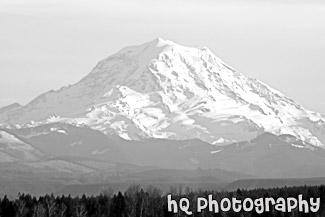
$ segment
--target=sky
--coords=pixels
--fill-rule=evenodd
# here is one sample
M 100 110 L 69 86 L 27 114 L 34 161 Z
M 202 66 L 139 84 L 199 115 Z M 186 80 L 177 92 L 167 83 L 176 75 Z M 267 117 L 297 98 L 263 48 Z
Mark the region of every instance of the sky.
M 16 102 L 26 104 L 41 93 L 77 82 L 91 71 L 98 61 L 116 52 L 126 46 L 145 43 L 159 37 L 187 46 L 206 46 L 227 63 L 238 71 L 252 78 L 257 78 L 290 97 L 307 108 L 325 114 L 325 4 L 320 0 L 118 0 L 0 0 L 0 107 Z

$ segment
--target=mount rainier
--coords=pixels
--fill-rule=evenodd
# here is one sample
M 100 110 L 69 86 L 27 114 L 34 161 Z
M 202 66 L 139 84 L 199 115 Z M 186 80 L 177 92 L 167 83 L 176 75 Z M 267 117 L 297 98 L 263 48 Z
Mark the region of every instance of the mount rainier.
M 216 56 L 207 48 L 186 47 L 164 39 L 159 38 L 141 45 L 127 47 L 100 61 L 90 73 L 76 84 L 61 88 L 60 90 L 47 92 L 37 97 L 25 106 L 14 104 L 0 109 L 0 125 L 13 128 L 30 127 L 57 122 L 72 124 L 77 126 L 85 125 L 109 135 L 117 135 L 127 140 L 139 140 L 147 138 L 157 138 L 175 140 L 199 139 L 214 145 L 224 145 L 239 141 L 250 140 L 266 132 L 278 135 L 288 134 L 296 137 L 306 143 L 323 148 L 325 143 L 325 117 L 318 113 L 310 111 L 288 97 L 258 80 L 249 78 L 233 69 Z

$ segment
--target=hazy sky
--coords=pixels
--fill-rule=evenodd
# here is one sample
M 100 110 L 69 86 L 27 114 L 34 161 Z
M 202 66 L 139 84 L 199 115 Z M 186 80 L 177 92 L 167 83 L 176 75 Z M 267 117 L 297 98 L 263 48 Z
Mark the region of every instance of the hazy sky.
M 51 89 L 58 89 L 62 86 L 75 83 L 88 73 L 98 61 L 112 54 L 125 46 L 144 43 L 158 37 L 168 39 L 184 45 L 193 46 L 201 45 L 209 47 L 213 52 L 227 63 L 251 78 L 257 78 L 279 90 L 300 103 L 305 107 L 325 114 L 325 4 L 320 0 L 161 0 L 35 0 L 0 0 L 0 107 L 15 102 L 25 104 L 38 95 Z

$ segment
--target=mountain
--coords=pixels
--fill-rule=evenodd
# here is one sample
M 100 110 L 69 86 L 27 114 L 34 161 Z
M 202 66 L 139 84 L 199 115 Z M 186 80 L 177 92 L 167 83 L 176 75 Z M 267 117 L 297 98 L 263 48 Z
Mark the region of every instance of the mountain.
M 28 161 L 38 161 L 44 159 L 46 159 L 48 156 L 40 150 L 34 147 L 27 142 L 23 140 L 15 135 L 4 130 L 0 130 L 0 162 L 7 162 Z
M 296 140 L 290 135 L 283 135 L 279 136 L 269 133 L 265 133 L 249 141 L 244 141 L 220 147 L 216 150 L 213 159 L 210 159 L 205 162 L 208 165 L 218 165 L 218 168 L 231 171 L 245 171 L 245 173 L 254 175 L 261 178 L 299 178 L 324 177 L 325 171 L 325 150 L 319 147 L 315 147 L 300 140 Z
M 168 190 L 170 186 L 179 185 L 188 186 L 195 189 L 218 189 L 226 187 L 228 189 L 263 187 L 274 187 L 286 185 L 324 184 L 324 179 L 320 178 L 311 181 L 305 180 L 311 177 L 324 177 L 325 171 L 325 150 L 307 143 L 290 135 L 276 135 L 268 133 L 264 133 L 253 139 L 223 146 L 216 146 L 196 139 L 192 140 L 143 139 L 139 141 L 131 141 L 107 135 L 100 131 L 92 129 L 86 126 L 76 126 L 63 123 L 52 123 L 28 128 L 0 130 L 2 137 L 0 145 L 11 143 L 22 143 L 30 149 L 32 153 L 37 150 L 39 159 L 7 161 L 1 155 L 0 172 L 0 185 L 3 189 L 2 193 L 15 197 L 20 192 L 31 193 L 36 195 L 54 192 L 68 194 L 81 195 L 85 193 L 97 194 L 108 188 L 119 190 L 125 189 L 132 183 L 139 183 L 143 186 L 154 185 Z M 2 139 L 10 137 L 10 141 Z
M 130 162 L 129 157 L 123 149 L 124 140 L 118 137 L 109 137 L 100 131 L 92 129 L 86 126 L 80 126 L 78 127 L 70 124 L 62 123 L 50 123 L 28 128 L 12 129 L 7 130 L 23 138 L 35 147 L 54 156 L 72 158 L 84 158 L 100 160 L 108 160 L 111 162 L 119 162 L 128 163 Z
M 258 80 L 248 78 L 227 65 L 207 48 L 186 47 L 164 39 L 159 38 L 141 45 L 127 47 L 99 62 L 91 72 L 76 84 L 42 94 L 24 106 L 17 105 L 1 109 L 0 122 L 2 126 L 17 127 L 30 127 L 48 123 L 58 122 L 69 123 L 78 126 L 87 126 L 101 131 L 108 135 L 117 135 L 128 140 L 140 140 L 146 138 L 156 138 L 174 140 L 182 140 L 199 139 L 214 145 L 224 145 L 239 141 L 250 140 L 265 132 L 269 132 L 276 135 L 289 134 L 314 146 L 324 147 L 325 141 L 325 119 L 323 115 L 307 110 L 293 100 Z
M 192 170 L 203 169 L 201 170 L 220 169 L 223 171 L 230 171 L 243 174 L 240 177 L 244 178 L 244 173 L 251 177 L 268 178 L 298 178 L 323 177 L 325 173 L 325 149 L 307 143 L 291 135 L 282 135 L 278 136 L 270 133 L 264 133 L 251 140 L 238 142 L 221 146 L 212 145 L 206 142 L 197 139 L 187 140 L 173 140 L 149 138 L 138 141 L 125 140 L 115 136 L 109 136 L 98 130 L 94 130 L 86 126 L 76 126 L 63 123 L 52 123 L 29 128 L 12 129 L 8 130 L 33 145 L 33 146 L 62 160 L 66 160 L 97 170 L 116 173 L 132 173 L 141 170 L 155 169 Z M 134 166 L 121 166 L 126 164 Z
M 200 189 L 222 187 L 235 180 L 253 178 L 256 177 L 239 172 L 233 172 L 220 169 L 198 169 L 201 161 L 210 156 L 212 146 L 202 141 L 179 141 L 148 139 L 137 141 L 124 140 L 118 137 L 107 136 L 103 132 L 84 126 L 76 126 L 63 123 L 52 123 L 29 128 L 11 129 L 0 129 L 0 186 L 2 190 L 0 196 L 8 195 L 14 199 L 19 192 L 37 195 L 56 192 L 58 194 L 98 194 L 107 189 L 124 190 L 132 183 L 140 183 L 144 186 L 155 185 L 168 190 L 171 185 L 184 185 Z M 147 152 L 154 153 L 151 155 Z
M 75 163 L 70 160 L 66 160 L 57 158 L 53 156 L 50 152 L 45 152 L 32 144 L 26 139 L 5 129 L 0 129 L 0 174 L 5 173 L 4 171 L 10 171 L 10 173 L 14 173 L 15 170 L 19 174 L 23 171 L 33 171 L 33 173 L 47 172 L 50 173 L 60 172 L 69 173 L 88 173 L 96 171 L 87 165 L 80 165 Z
M 19 192 L 29 193 L 37 195 L 55 192 L 68 194 L 77 192 L 81 195 L 85 193 L 99 193 L 106 188 L 113 188 L 117 190 L 124 190 L 132 183 L 141 183 L 147 185 L 153 184 L 167 189 L 172 185 L 185 184 L 192 187 L 201 188 L 207 185 L 211 188 L 224 186 L 233 181 L 240 179 L 254 178 L 256 177 L 239 172 L 233 172 L 215 168 L 207 170 L 198 169 L 202 160 L 210 155 L 212 145 L 198 140 L 180 141 L 149 139 L 138 141 L 128 141 L 116 136 L 109 136 L 100 131 L 92 129 L 86 126 L 76 126 L 64 123 L 51 123 L 28 128 L 10 129 L 0 129 L 0 185 L 2 189 L 0 196 L 9 195 L 14 198 Z
M 210 144 L 197 139 L 187 140 L 177 140 L 155 139 L 151 138 L 135 141 L 125 140 L 119 137 L 109 136 L 100 131 L 92 129 L 86 126 L 76 126 L 64 123 L 51 123 L 29 128 L 13 129 L 9 129 L 9 131 L 23 138 L 35 147 L 45 152 L 57 157 L 63 157 L 66 159 L 72 159 L 82 164 L 90 162 L 94 160 L 106 161 L 112 163 L 129 164 L 147 167 L 173 169 L 196 169 L 202 166 L 205 161 L 211 157 L 211 153 L 217 148 Z M 210 168 L 218 168 L 212 164 L 211 167 L 203 167 Z M 101 167 L 100 165 L 96 165 L 95 168 Z

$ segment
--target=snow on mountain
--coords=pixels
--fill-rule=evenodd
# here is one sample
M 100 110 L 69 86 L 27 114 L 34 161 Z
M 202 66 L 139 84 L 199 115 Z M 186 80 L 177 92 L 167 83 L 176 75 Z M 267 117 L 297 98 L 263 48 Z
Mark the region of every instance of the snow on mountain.
M 248 78 L 227 65 L 207 48 L 185 47 L 164 39 L 159 38 L 147 43 L 136 46 L 127 47 L 101 61 L 97 65 L 89 74 L 76 84 L 42 94 L 25 106 L 15 107 L 0 113 L 0 123 L 4 124 L 32 126 L 56 121 L 80 125 L 86 125 L 109 134 L 116 134 L 127 140 L 138 140 L 142 138 L 162 138 L 180 140 L 197 138 L 213 144 L 219 145 L 228 141 L 239 141 L 252 139 L 263 132 L 270 132 L 277 135 L 284 134 L 290 134 L 316 146 L 325 146 L 325 118 L 320 114 L 307 110 L 291 99 L 258 80 Z

